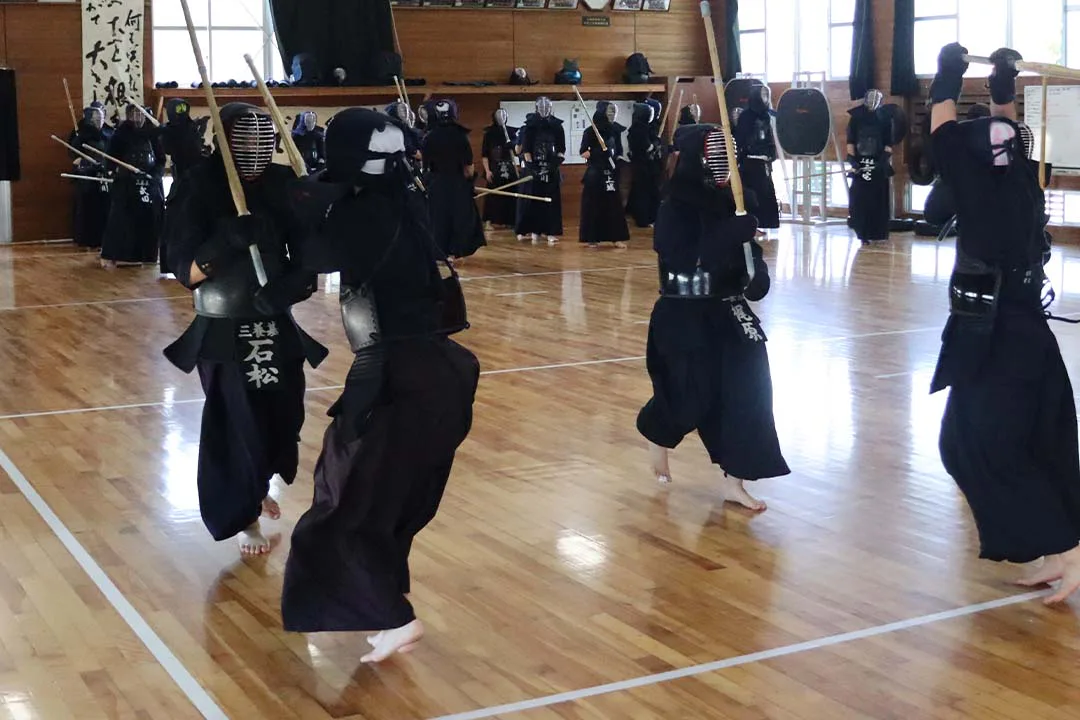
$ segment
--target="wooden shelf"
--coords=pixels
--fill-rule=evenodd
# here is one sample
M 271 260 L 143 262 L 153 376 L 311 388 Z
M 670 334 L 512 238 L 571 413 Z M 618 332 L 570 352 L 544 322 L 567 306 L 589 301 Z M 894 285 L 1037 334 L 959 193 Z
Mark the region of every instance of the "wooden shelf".
M 376 98 L 392 98 L 397 95 L 393 85 L 374 87 L 285 87 L 271 88 L 272 95 L 281 102 L 292 104 L 310 104 L 314 105 L 349 104 L 355 101 Z M 411 100 L 417 100 L 430 96 L 496 95 L 536 97 L 541 95 L 558 96 L 573 96 L 572 86 L 549 84 L 526 86 L 501 85 L 485 86 L 456 86 L 440 85 L 409 86 L 407 90 Z M 577 86 L 582 95 L 592 97 L 665 92 L 667 86 L 663 82 L 646 84 L 606 84 Z M 204 90 L 190 88 L 154 89 L 154 99 L 162 96 L 165 100 L 181 97 L 197 107 L 204 98 Z M 261 99 L 258 89 L 251 88 L 215 88 L 214 93 L 219 102 Z

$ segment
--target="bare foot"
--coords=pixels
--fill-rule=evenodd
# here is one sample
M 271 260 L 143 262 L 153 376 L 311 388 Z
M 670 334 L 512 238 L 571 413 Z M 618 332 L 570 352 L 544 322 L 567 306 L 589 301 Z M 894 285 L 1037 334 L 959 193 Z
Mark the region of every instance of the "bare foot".
M 628 246 L 626 242 L 620 241 L 614 244 L 615 247 L 619 249 L 626 249 Z
M 369 642 L 376 640 L 373 651 L 362 657 L 360 662 L 369 663 L 377 663 L 385 660 L 397 653 L 408 653 L 416 647 L 424 634 L 424 628 L 420 620 L 415 620 L 402 627 L 384 631 L 369 639 Z
M 1023 576 L 1015 581 L 1016 585 L 1027 587 L 1035 587 L 1051 583 L 1061 579 L 1064 573 L 1064 563 L 1060 555 L 1056 555 L 1043 558 L 1029 565 Z
M 273 520 L 278 520 L 281 516 L 280 506 L 271 496 L 267 495 L 262 501 L 262 514 Z
M 1064 602 L 1075 592 L 1080 590 L 1080 546 L 1057 557 L 1061 559 L 1063 570 L 1061 577 L 1061 582 L 1056 593 L 1043 601 L 1046 606 Z
M 556 237 L 548 236 L 547 241 L 549 246 L 552 246 L 557 245 L 560 241 L 558 237 Z
M 533 244 L 538 244 L 539 240 L 539 235 L 534 233 L 530 235 L 532 245 Z
M 259 521 L 257 519 L 254 523 L 244 530 L 238 536 L 238 540 L 242 556 L 260 556 L 269 553 L 270 549 L 270 543 L 261 532 Z
M 671 475 L 668 460 L 668 449 L 649 442 L 649 450 L 650 460 L 656 478 L 659 483 L 667 485 L 671 483 Z
M 721 494 L 724 501 L 737 504 L 756 512 L 764 512 L 767 508 L 766 503 L 751 496 L 746 490 L 744 486 L 745 481 L 741 479 L 729 475 L 725 472 L 723 477 Z

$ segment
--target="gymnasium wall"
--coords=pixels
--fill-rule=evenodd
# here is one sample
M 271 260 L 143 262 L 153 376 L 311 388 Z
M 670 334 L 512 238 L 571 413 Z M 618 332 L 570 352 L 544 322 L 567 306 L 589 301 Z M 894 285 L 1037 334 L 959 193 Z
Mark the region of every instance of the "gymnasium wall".
M 12 184 L 13 235 L 15 241 L 71 238 L 71 187 L 59 174 L 70 167 L 67 151 L 48 137 L 53 133 L 65 139 L 73 128 L 63 91 L 62 78 L 67 76 L 76 87 L 81 79 L 81 16 L 79 3 L 6 3 L 0 4 L 0 63 L 16 71 L 22 179 Z

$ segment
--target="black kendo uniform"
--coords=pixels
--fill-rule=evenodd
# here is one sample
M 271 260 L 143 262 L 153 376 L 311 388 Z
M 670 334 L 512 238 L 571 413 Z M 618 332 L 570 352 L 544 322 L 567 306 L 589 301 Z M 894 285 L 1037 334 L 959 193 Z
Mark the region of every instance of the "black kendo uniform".
M 317 114 L 311 111 L 306 111 L 299 114 L 296 119 L 292 131 L 293 140 L 302 158 L 309 173 L 314 173 L 322 169 L 325 164 L 325 129 L 317 125 Z
M 965 495 L 975 517 L 983 559 L 1023 563 L 1072 550 L 1080 543 L 1080 462 L 1074 394 L 1059 347 L 1044 313 L 1041 296 L 1049 254 L 1044 195 L 1038 181 L 1038 163 L 1024 157 L 1018 125 L 1004 118 L 985 118 L 973 121 L 944 123 L 931 135 L 936 168 L 953 191 L 959 224 L 956 264 L 950 283 L 950 310 L 931 392 L 951 387 L 942 423 L 940 445 L 943 464 Z M 943 48 L 931 93 L 934 103 L 958 98 L 966 65 L 958 56 L 968 51 L 954 43 Z M 1015 98 L 1015 69 L 1007 74 L 996 68 L 989 83 L 997 104 L 1008 105 Z M 1002 146 L 991 146 L 992 124 L 1011 129 L 1015 137 Z M 995 166 L 995 156 L 1009 158 L 1008 166 Z M 1007 90 L 994 89 L 1000 82 Z
M 764 229 L 780 228 L 779 206 L 772 175 L 772 165 L 777 156 L 772 124 L 774 113 L 767 100 L 768 87 L 761 87 L 761 92 L 752 91 L 748 107 L 740 113 L 733 132 L 738 150 L 738 159 L 741 176 L 746 189 L 753 193 L 753 203 L 748 202 L 749 210 L 758 218 L 758 227 Z
M 178 181 L 172 193 L 164 229 L 170 269 L 181 283 L 193 290 L 196 317 L 184 334 L 164 351 L 166 357 L 186 374 L 197 368 L 206 397 L 202 418 L 198 471 L 200 506 L 204 523 L 216 541 L 233 537 L 257 520 L 273 474 L 292 484 L 297 472 L 300 432 L 304 421 L 305 359 L 315 368 L 328 353 L 293 321 L 290 307 L 312 295 L 317 276 L 302 269 L 302 233 L 290 213 L 288 189 L 295 179 L 290 168 L 272 163 L 275 137 L 272 119 L 256 107 L 233 102 L 221 108 L 222 125 L 230 136 L 235 132 L 257 140 L 240 147 L 230 144 L 251 216 L 238 218 L 219 150 Z M 248 246 L 257 242 L 269 283 L 260 290 Z M 201 283 L 190 281 L 193 261 L 209 278 Z
M 386 106 L 385 112 L 403 132 L 405 137 L 406 157 L 412 163 L 421 161 L 421 151 L 422 135 L 417 129 L 417 116 L 406 104 L 398 100 Z M 414 167 L 419 168 L 419 164 Z
M 683 106 L 680 112 L 678 122 L 678 126 L 682 126 L 698 124 L 700 122 L 701 112 L 700 106 L 694 105 Z
M 500 109 L 493 112 L 493 123 L 485 129 L 482 144 L 482 155 L 486 159 L 492 175 L 488 187 L 499 187 L 512 182 L 520 177 L 515 163 L 514 140 L 518 132 L 518 128 L 507 125 L 506 111 Z M 516 215 L 516 198 L 490 194 L 484 197 L 483 220 L 494 226 L 509 227 L 514 226 Z
M 586 152 L 590 153 L 582 182 L 581 214 L 579 228 L 579 242 L 595 246 L 601 242 L 621 243 L 630 239 L 620 188 L 621 170 L 618 160 L 624 156 L 622 138 L 625 127 L 613 120 L 615 105 L 601 100 L 593 117 L 593 122 L 607 149 L 603 149 L 592 126 L 585 130 L 579 151 L 582 155 Z
M 481 219 L 475 200 L 473 178 L 466 176 L 466 169 L 473 164 L 473 152 L 468 138 L 469 130 L 458 124 L 456 104 L 448 100 L 436 101 L 428 116 L 434 120 L 434 128 L 423 138 L 422 152 L 425 171 L 424 182 L 427 187 L 432 230 L 438 247 L 450 257 L 461 258 L 471 256 L 486 243 Z
M 140 170 L 138 174 L 119 166 L 115 167 L 115 180 L 112 186 L 110 212 L 103 240 L 101 256 L 103 260 L 121 263 L 143 264 L 157 262 L 159 252 L 159 234 L 164 208 L 162 184 L 166 158 L 160 142 L 158 130 L 150 125 L 134 106 L 128 106 L 127 120 L 118 127 L 108 144 L 108 154 Z
M 673 450 L 695 428 L 713 462 L 740 479 L 751 480 L 781 476 L 790 472 L 780 450 L 773 416 L 772 387 L 765 335 L 748 302 L 763 299 L 771 285 L 761 248 L 754 240 L 756 222 L 752 215 L 736 217 L 730 188 L 717 186 L 716 173 L 703 163 L 705 137 L 722 131 L 716 125 L 697 125 L 678 130 L 675 141 L 679 157 L 655 226 L 654 247 L 659 257 L 661 292 L 651 315 L 646 361 L 654 395 L 638 414 L 637 426 L 642 435 L 656 445 Z M 749 281 L 745 245 L 751 248 L 754 276 Z
M 205 158 L 209 150 L 203 136 L 203 129 L 190 117 L 190 105 L 184 100 L 175 97 L 166 104 L 166 112 L 168 121 L 161 129 L 161 142 L 164 153 L 170 157 L 172 164 L 172 175 L 175 182 L 198 163 Z
M 73 238 L 76 245 L 87 248 L 100 248 L 108 219 L 111 205 L 110 183 L 84 180 L 71 180 L 75 184 L 74 207 L 74 227 Z M 103 111 L 88 106 L 84 111 L 77 132 L 73 131 L 69 139 L 70 145 L 94 158 L 93 153 L 83 150 L 88 146 L 104 152 L 108 142 L 102 130 L 104 117 Z M 75 153 L 70 153 L 74 164 L 73 174 L 89 177 L 107 179 L 109 174 L 104 161 L 92 162 Z
M 444 305 L 448 302 L 439 271 L 440 254 L 427 225 L 423 196 L 407 187 L 408 174 L 399 167 L 405 144 L 399 134 L 393 153 L 372 153 L 370 147 L 390 147 L 385 136 L 395 130 L 382 115 L 355 107 L 338 114 L 327 133 L 328 165 L 324 183 L 341 183 L 345 190 L 313 234 L 310 262 L 313 270 L 341 273 L 342 318 L 355 358 L 342 394 L 328 412 L 333 419 L 324 436 L 323 450 L 316 464 L 314 502 L 293 531 L 282 596 L 282 617 L 285 630 L 299 632 L 379 630 L 402 627 L 416 618 L 406 594 L 410 592 L 408 558 L 414 537 L 436 516 L 456 452 L 471 428 L 473 402 L 480 374 L 476 356 L 446 336 L 462 327 L 445 325 Z
M 631 175 L 631 185 L 625 211 L 631 215 L 639 228 L 651 227 L 655 223 L 660 201 L 660 186 L 662 171 L 662 158 L 663 152 L 662 141 L 657 131 L 659 121 L 655 116 L 656 110 L 651 104 L 635 104 L 633 118 L 628 134 L 628 145 Z
M 550 203 L 519 198 L 517 205 L 515 232 L 520 240 L 528 236 L 546 235 L 552 241 L 563 234 L 561 186 L 561 166 L 565 158 L 566 140 L 562 120 L 551 114 L 550 99 L 544 104 L 545 98 L 538 98 L 537 103 L 537 112 L 528 115 L 520 133 L 521 154 L 525 161 L 525 175 L 534 178 L 523 186 L 522 194 L 552 198 Z
M 888 240 L 891 211 L 889 178 L 894 174 L 887 148 L 891 142 L 892 130 L 892 121 L 863 104 L 848 111 L 851 117 L 848 128 L 847 143 L 855 147 L 855 153 L 847 158 L 853 178 L 850 194 L 849 225 L 863 242 Z
M 932 225 L 944 228 L 956 215 L 955 202 L 952 190 L 938 175 L 925 202 L 923 213 L 925 221 Z M 990 107 L 984 104 L 975 104 L 968 110 L 967 119 L 972 120 L 984 117 L 990 117 Z M 1024 153 L 1030 155 L 1030 148 L 1027 148 Z

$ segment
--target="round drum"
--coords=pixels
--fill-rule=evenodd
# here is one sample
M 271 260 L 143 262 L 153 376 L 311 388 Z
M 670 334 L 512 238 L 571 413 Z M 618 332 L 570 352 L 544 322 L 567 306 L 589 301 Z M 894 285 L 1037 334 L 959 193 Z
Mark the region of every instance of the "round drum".
M 744 110 L 748 108 L 751 92 L 754 88 L 764 86 L 763 82 L 756 78 L 736 78 L 729 81 L 725 87 L 725 99 L 729 112 L 735 113 L 736 109 Z
M 820 90 L 813 88 L 793 88 L 788 90 L 781 96 L 776 108 L 776 122 L 777 134 L 780 146 L 787 155 L 815 157 L 821 155 L 827 148 L 831 138 L 832 118 L 831 111 L 827 98 Z

